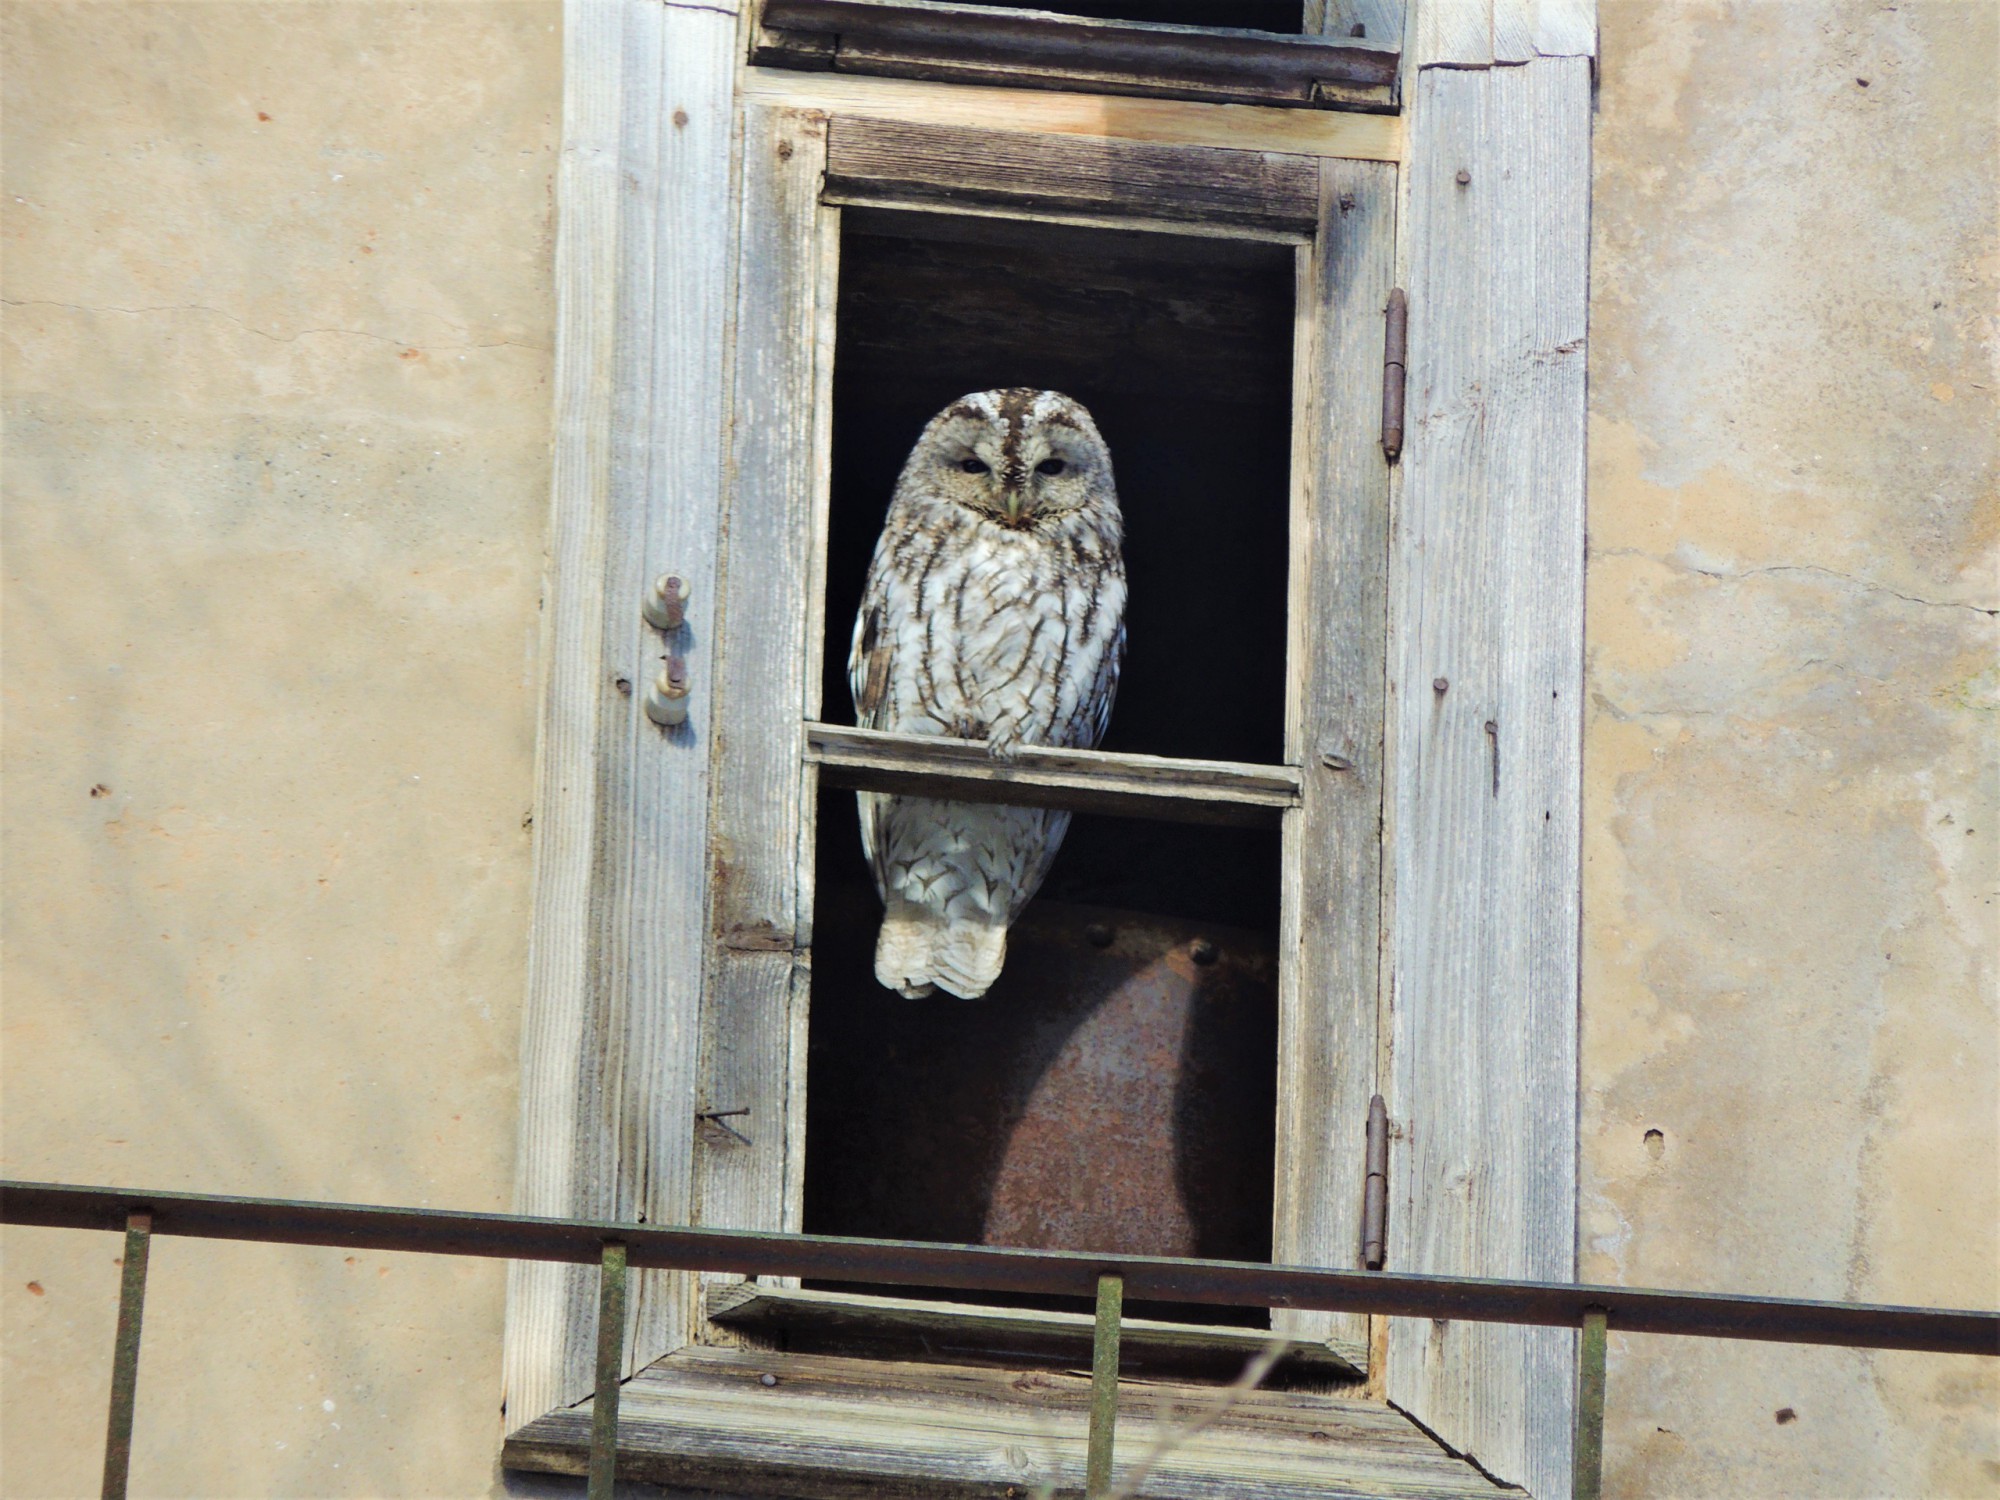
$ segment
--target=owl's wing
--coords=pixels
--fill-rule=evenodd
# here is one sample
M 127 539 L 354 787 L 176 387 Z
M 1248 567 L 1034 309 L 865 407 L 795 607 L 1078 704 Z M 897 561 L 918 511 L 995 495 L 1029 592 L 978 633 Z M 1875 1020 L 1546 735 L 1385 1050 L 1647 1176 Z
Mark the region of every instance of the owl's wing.
M 896 634 L 890 621 L 889 572 L 880 548 L 871 565 L 855 624 L 848 665 L 848 674 L 858 727 L 878 729 L 889 720 L 889 692 Z M 857 812 L 864 857 L 874 877 L 876 888 L 886 899 L 887 883 L 881 857 L 880 822 L 889 799 L 878 794 L 858 793 Z
M 1126 642 L 1126 629 L 1121 619 L 1114 637 L 1098 663 L 1092 686 L 1079 705 L 1079 734 L 1071 743 L 1083 748 L 1094 748 L 1100 743 L 1106 731 L 1119 682 Z
M 870 571 L 862 603 L 857 614 L 848 666 L 849 682 L 859 728 L 881 728 L 888 717 L 887 711 L 894 652 L 895 633 L 888 618 L 890 602 L 887 596 L 887 570 L 879 553 Z

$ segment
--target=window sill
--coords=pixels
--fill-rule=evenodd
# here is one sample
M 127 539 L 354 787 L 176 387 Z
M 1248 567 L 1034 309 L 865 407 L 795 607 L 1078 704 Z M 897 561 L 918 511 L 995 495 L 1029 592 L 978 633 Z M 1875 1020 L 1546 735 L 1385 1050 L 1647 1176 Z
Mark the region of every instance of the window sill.
M 1001 1308 L 776 1286 L 746 1281 L 710 1284 L 706 1295 L 710 1320 L 796 1351 L 865 1355 L 944 1358 L 977 1364 L 1034 1365 L 1073 1370 L 1089 1368 L 1094 1322 L 1089 1314 L 1026 1308 Z M 1270 1334 L 1250 1328 L 1126 1318 L 1121 1325 L 1121 1357 L 1127 1374 L 1181 1374 L 1230 1381 L 1269 1344 Z M 1358 1382 L 1365 1378 L 1367 1350 L 1349 1341 L 1330 1344 L 1296 1342 L 1273 1370 L 1274 1384 Z
M 1090 1381 L 1086 1375 L 883 1361 L 691 1346 L 649 1367 L 622 1387 L 617 1467 L 621 1479 L 818 1499 L 861 1495 L 951 1500 L 1032 1495 L 1040 1485 L 1074 1496 L 1082 1487 Z M 1161 1446 L 1166 1450 L 1137 1494 L 1191 1500 L 1325 1500 L 1329 1496 L 1497 1497 L 1504 1492 L 1387 1406 L 1327 1396 L 1261 1391 L 1238 1397 L 1223 1418 L 1183 1441 L 1161 1444 L 1163 1433 L 1184 1428 L 1224 1399 L 1216 1386 L 1122 1381 L 1117 1431 L 1122 1473 Z M 587 1473 L 591 1407 L 588 1401 L 534 1420 L 506 1441 L 502 1463 L 511 1468 L 571 1474 Z

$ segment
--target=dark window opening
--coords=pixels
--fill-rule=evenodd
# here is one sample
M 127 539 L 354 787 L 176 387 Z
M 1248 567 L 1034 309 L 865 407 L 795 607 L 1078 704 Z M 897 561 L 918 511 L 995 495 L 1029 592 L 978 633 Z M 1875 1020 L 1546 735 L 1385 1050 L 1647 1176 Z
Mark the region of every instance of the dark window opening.
M 875 983 L 871 956 L 881 909 L 860 852 L 853 793 L 828 789 L 819 798 L 804 1224 L 810 1232 L 1262 1260 L 1270 1257 L 1280 860 L 1277 832 L 1077 817 L 1041 893 L 1012 931 L 1005 973 L 983 1000 L 903 999 Z M 929 417 L 965 392 L 1016 385 L 1061 389 L 1090 408 L 1111 449 L 1127 531 L 1129 651 L 1104 749 L 1266 763 L 1282 759 L 1290 496 L 1294 246 L 881 210 L 845 209 L 835 364 L 823 717 L 853 723 L 845 659 L 866 568 L 901 463 Z M 1262 1312 L 1134 1306 L 1133 1315 L 1261 1324 Z M 899 1294 L 1000 1303 L 1007 1298 L 905 1288 Z
M 1295 35 L 1303 33 L 1303 0 L 1049 0 L 1045 3 L 1034 3 L 1030 0 L 962 0 L 966 4 L 1052 11 L 1059 14 L 1099 19 L 1159 23 L 1216 28 L 1248 29 Z
M 1271 764 L 1282 760 L 1290 494 L 1294 246 L 1265 242 L 1020 223 L 1007 220 L 849 208 L 844 210 L 835 367 L 823 716 L 833 723 L 854 723 L 845 663 L 869 559 L 900 469 L 926 421 L 964 393 L 1018 385 L 1061 390 L 1089 408 L 1111 452 L 1125 525 L 1128 651 L 1103 749 Z

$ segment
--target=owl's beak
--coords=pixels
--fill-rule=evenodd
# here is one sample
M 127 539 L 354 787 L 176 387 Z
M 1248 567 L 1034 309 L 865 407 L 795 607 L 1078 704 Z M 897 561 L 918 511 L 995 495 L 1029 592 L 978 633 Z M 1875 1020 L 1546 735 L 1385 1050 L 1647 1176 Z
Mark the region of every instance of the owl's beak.
M 1017 524 L 1029 508 L 1027 496 L 1024 487 L 1010 486 L 1004 490 L 1004 505 L 1007 519 L 1010 524 Z

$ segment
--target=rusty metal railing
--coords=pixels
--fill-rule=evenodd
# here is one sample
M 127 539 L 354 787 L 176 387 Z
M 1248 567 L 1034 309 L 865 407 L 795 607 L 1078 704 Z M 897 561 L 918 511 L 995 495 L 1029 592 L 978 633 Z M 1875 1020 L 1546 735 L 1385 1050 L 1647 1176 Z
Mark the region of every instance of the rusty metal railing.
M 1311 1309 L 1575 1328 L 1582 1331 L 1575 1416 L 1573 1497 L 1594 1500 L 1600 1494 L 1607 1330 L 2000 1356 L 2000 1312 L 1853 1304 L 1613 1287 L 856 1239 L 0 1181 L 0 1223 L 126 1233 L 102 1494 L 123 1499 L 128 1473 L 148 1247 L 154 1234 L 600 1265 L 600 1303 L 589 1497 L 610 1500 L 615 1463 L 627 1269 L 650 1268 L 794 1276 L 982 1291 L 1094 1296 L 1097 1307 L 1085 1494 L 1102 1495 L 1110 1489 L 1122 1302 L 1126 1298 L 1276 1309 Z

